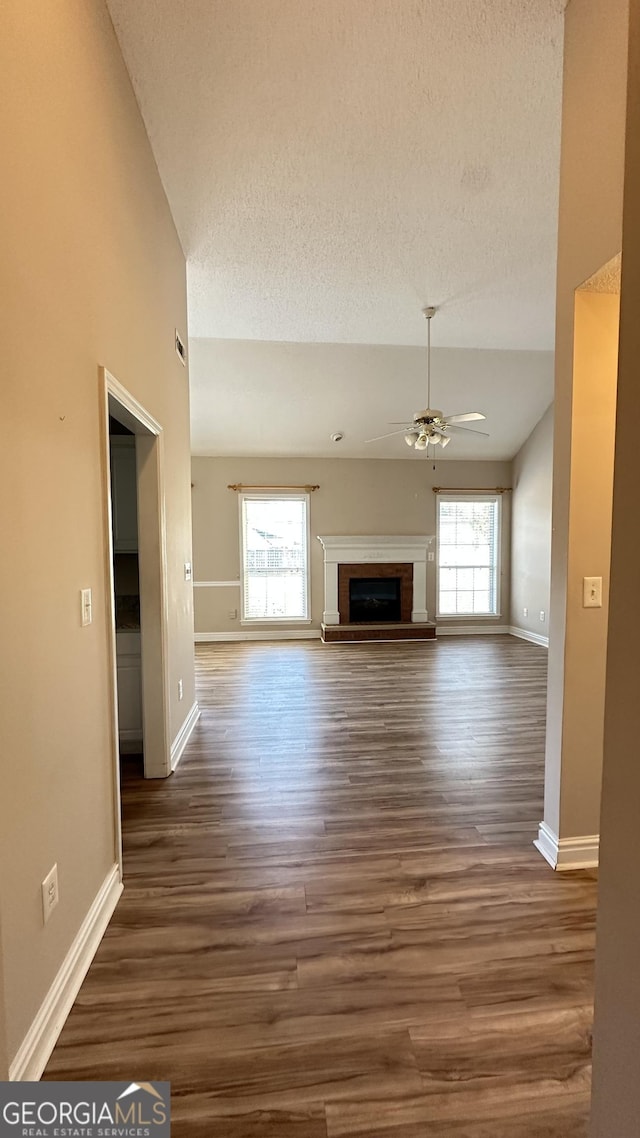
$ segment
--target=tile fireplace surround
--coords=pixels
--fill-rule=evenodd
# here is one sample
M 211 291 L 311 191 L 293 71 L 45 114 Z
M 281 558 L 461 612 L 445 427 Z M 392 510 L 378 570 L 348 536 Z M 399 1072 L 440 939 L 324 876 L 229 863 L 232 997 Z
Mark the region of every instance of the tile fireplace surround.
M 365 562 L 372 565 L 394 563 L 412 565 L 413 591 L 411 611 L 411 623 L 423 623 L 428 621 L 426 598 L 427 564 L 428 554 L 434 543 L 434 536 L 390 536 L 341 535 L 337 536 L 318 536 L 324 551 L 324 600 L 323 623 L 327 625 L 340 625 L 338 569 L 340 565 L 356 564 L 360 570 Z

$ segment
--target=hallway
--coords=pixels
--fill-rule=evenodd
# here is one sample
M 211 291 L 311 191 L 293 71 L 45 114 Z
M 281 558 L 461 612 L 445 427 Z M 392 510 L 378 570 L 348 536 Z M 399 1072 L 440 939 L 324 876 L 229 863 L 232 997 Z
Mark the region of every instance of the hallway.
M 430 643 L 323 645 L 316 641 L 202 645 L 196 650 L 201 719 L 176 773 L 167 781 L 144 782 L 135 771 L 126 773 L 123 788 L 125 892 L 48 1066 L 45 1078 L 171 1080 L 173 1135 L 184 1138 L 585 1138 L 589 1090 L 589 1055 L 596 886 L 594 873 L 554 874 L 532 845 L 542 813 L 546 651 L 513 638 L 477 636 Z

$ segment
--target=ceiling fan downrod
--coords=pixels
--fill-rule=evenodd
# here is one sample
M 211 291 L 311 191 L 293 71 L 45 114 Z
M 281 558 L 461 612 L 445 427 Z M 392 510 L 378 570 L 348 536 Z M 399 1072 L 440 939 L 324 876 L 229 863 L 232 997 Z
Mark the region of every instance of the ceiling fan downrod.
M 427 323 L 427 409 L 431 406 L 430 392 L 431 380 L 431 321 L 436 311 L 436 306 L 427 306 L 422 311 Z

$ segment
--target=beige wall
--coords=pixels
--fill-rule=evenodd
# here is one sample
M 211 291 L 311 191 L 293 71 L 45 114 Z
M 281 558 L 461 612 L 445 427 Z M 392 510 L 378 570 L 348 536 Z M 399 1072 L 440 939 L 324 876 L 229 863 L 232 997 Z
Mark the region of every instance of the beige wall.
M 227 489 L 228 484 L 243 483 L 266 485 L 319 484 L 320 489 L 311 495 L 311 577 L 312 627 L 318 628 L 323 617 L 323 551 L 316 537 L 320 534 L 435 534 L 435 499 L 431 486 L 490 487 L 511 485 L 511 463 L 498 462 L 458 462 L 448 459 L 437 462 L 435 472 L 432 460 L 287 459 L 207 458 L 192 458 L 194 571 L 195 581 L 231 581 L 239 578 L 239 511 L 237 494 Z M 194 588 L 196 633 L 240 631 L 239 619 L 231 620 L 228 614 L 231 609 L 241 610 L 239 588 Z M 509 624 L 510 494 L 503 497 L 501 606 L 503 615 L 493 623 Z M 435 613 L 435 571 L 430 565 L 427 602 L 430 615 Z
M 563 773 L 560 800 L 559 835 L 564 836 L 597 834 L 599 830 L 602 768 L 608 603 L 619 316 L 619 296 L 578 291 L 575 300 L 573 374 L 573 424 L 571 444 L 571 470 L 572 488 L 569 518 L 569 549 L 567 583 L 562 761 Z M 583 580 L 585 576 L 603 577 L 603 606 L 597 609 L 583 608 Z
M 640 271 L 640 2 L 631 0 L 630 13 L 629 92 L 622 248 L 623 253 L 618 384 L 618 413 L 616 429 L 602 805 L 599 904 L 597 933 L 592 1138 L 637 1138 L 640 1115 L 640 791 L 640 609 L 638 605 L 638 567 L 640 563 L 640 530 L 638 526 L 638 488 L 640 484 L 640 456 L 637 426 L 640 416 L 640 387 L 638 383 Z
M 3 959 L 2 928 L 0 923 L 0 1081 L 4 1081 L 8 1080 L 9 1064 L 7 1050 L 7 1029 L 6 1016 Z
M 596 468 L 602 489 L 610 494 L 611 478 L 610 427 L 601 446 L 594 430 L 587 394 L 589 387 L 602 403 L 597 376 L 589 377 L 587 366 L 574 370 L 574 314 L 577 288 L 621 249 L 622 191 L 626 89 L 626 48 L 628 0 L 572 0 L 566 14 L 557 291 L 556 372 L 554 415 L 553 517 L 545 806 L 545 823 L 559 837 L 587 836 L 598 833 L 603 731 L 603 664 L 606 647 L 606 622 L 581 606 L 582 575 L 608 576 L 607 506 L 600 494 L 595 504 L 589 500 Z M 604 400 L 610 410 L 613 381 L 611 374 L 601 378 Z M 591 509 L 591 527 L 582 524 Z
M 511 559 L 511 625 L 542 636 L 548 636 L 551 544 L 551 513 L 553 446 L 553 407 L 551 406 L 536 426 L 513 462 L 512 536 Z M 545 613 L 544 623 L 540 619 L 540 611 Z M 529 611 L 525 617 L 524 608 Z
M 3 318 L 2 442 L 0 446 L 3 535 L 0 579 L 3 645 L 1 675 L 3 770 L 0 804 L 0 858 L 5 1012 L 9 1060 L 14 1056 L 114 859 L 114 806 L 109 734 L 108 638 L 99 420 L 98 365 L 105 365 L 165 427 L 171 737 L 175 736 L 194 698 L 191 592 L 183 579 L 183 562 L 190 557 L 188 378 L 173 349 L 174 327 L 186 334 L 185 263 L 142 122 L 104 3 L 79 0 L 4 0 L 0 79 L 3 150 L 0 308 Z M 55 861 L 59 868 L 60 904 L 45 928 L 41 920 L 40 883 Z M 93 589 L 94 623 L 80 628 L 79 589 Z M 184 703 L 177 703 L 177 678 L 184 678 Z

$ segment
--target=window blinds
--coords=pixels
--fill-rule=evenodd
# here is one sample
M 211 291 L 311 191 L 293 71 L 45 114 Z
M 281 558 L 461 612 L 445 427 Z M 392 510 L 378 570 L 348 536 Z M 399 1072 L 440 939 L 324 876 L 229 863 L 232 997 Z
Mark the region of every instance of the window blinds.
M 438 612 L 440 616 L 455 615 L 498 615 L 499 525 L 499 502 L 497 498 L 471 499 L 466 497 L 458 500 L 445 498 L 438 499 Z
M 242 499 L 243 620 L 308 620 L 308 500 L 306 495 L 266 496 L 245 495 Z

